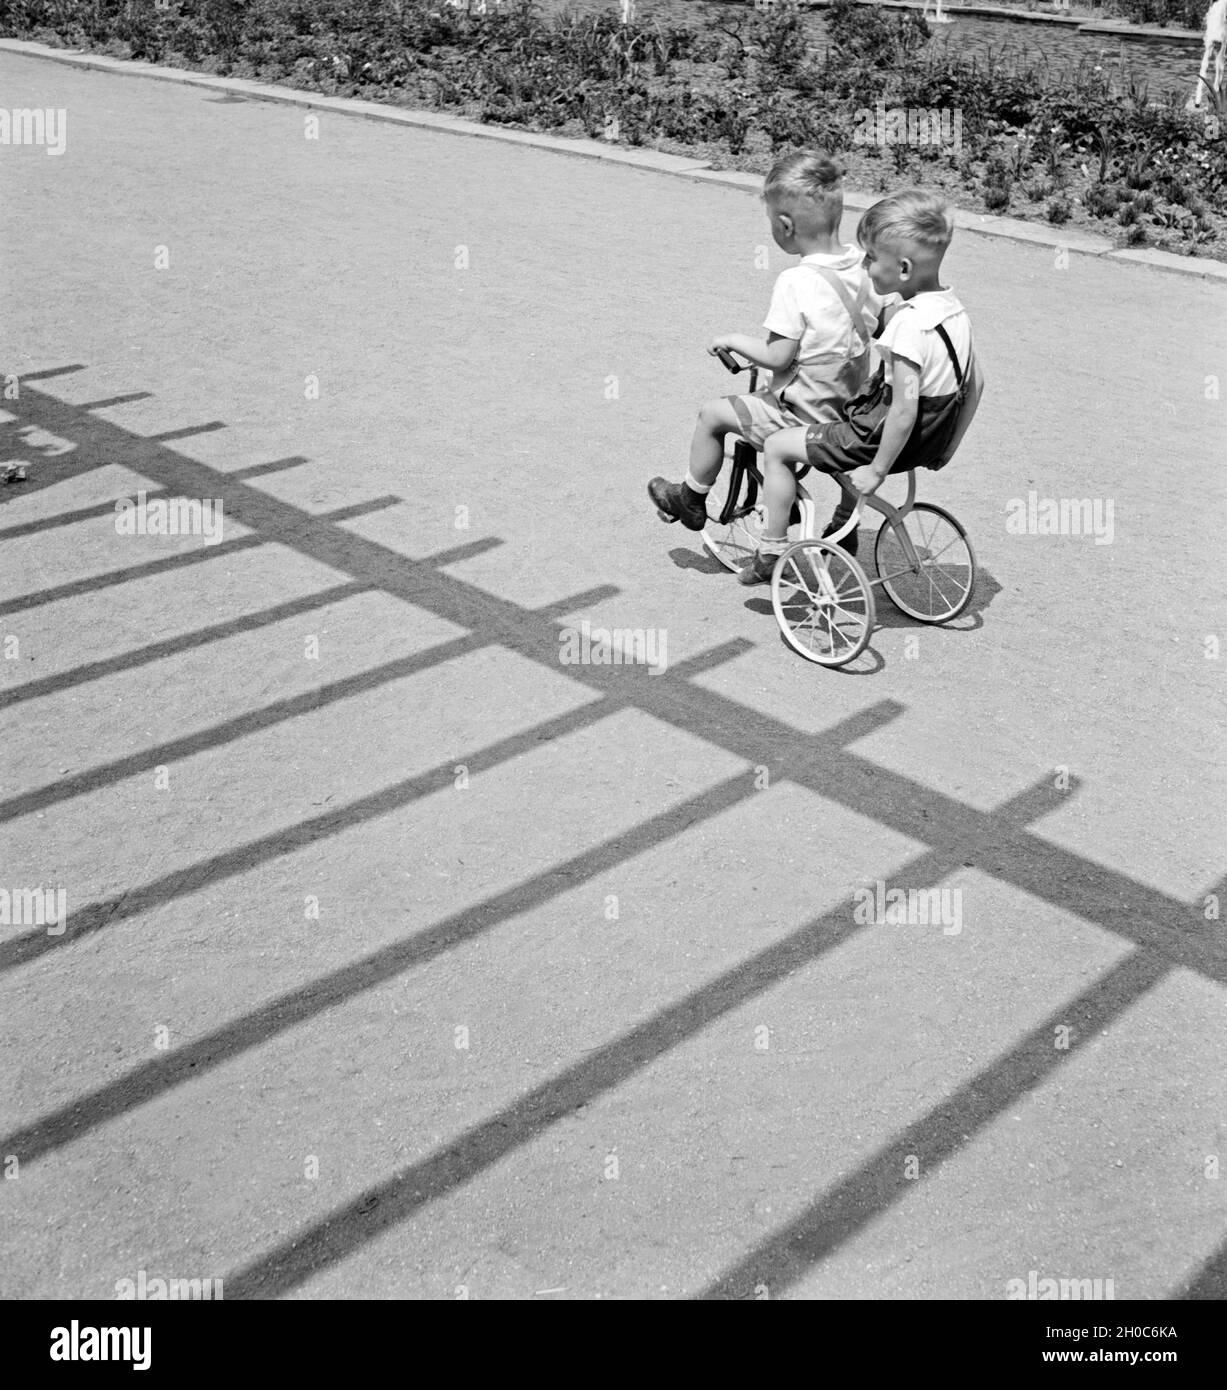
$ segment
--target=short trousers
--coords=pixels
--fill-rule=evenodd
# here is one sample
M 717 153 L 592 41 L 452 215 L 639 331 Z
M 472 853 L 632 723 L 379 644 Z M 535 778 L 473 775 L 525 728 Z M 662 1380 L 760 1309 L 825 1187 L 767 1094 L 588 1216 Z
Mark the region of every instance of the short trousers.
M 810 423 L 796 415 L 770 390 L 745 395 L 725 397 L 733 407 L 739 422 L 739 435 L 754 448 L 761 451 L 767 438 L 781 429 L 803 427 Z
M 806 440 L 807 467 L 830 475 L 851 471 L 872 461 L 877 451 L 877 442 L 859 439 L 844 421 L 812 425 L 807 429 Z

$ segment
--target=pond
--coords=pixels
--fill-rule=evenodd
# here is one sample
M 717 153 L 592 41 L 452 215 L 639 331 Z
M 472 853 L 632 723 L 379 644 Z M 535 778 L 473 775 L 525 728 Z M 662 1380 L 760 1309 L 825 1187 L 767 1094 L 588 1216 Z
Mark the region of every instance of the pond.
M 978 54 L 1008 50 L 1047 60 L 1053 67 L 1073 69 L 1082 61 L 1117 71 L 1122 61 L 1130 65 L 1135 75 L 1146 80 L 1154 97 L 1176 94 L 1186 98 L 1193 91 L 1201 55 L 1200 45 L 1171 40 L 1134 38 L 1111 34 L 1079 32 L 1074 26 L 960 14 L 950 24 L 936 28 L 932 44 L 948 44 L 962 52 Z M 638 18 L 678 24 L 726 23 L 749 7 L 729 0 L 637 0 Z M 542 9 L 547 12 L 569 8 L 582 12 L 605 11 L 616 7 L 616 0 L 541 0 Z M 807 10 L 802 18 L 815 46 L 825 47 L 828 37 L 823 10 Z

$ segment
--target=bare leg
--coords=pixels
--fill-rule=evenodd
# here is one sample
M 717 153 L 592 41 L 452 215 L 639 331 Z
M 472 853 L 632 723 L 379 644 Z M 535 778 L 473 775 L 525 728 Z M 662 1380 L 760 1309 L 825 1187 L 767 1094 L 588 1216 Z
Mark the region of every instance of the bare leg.
M 763 494 L 767 515 L 756 555 L 740 572 L 739 581 L 744 585 L 770 582 L 775 565 L 788 546 L 787 531 L 790 513 L 796 498 L 797 486 L 793 465 L 806 459 L 805 440 L 807 432 L 805 426 L 778 430 L 766 439 L 763 452 Z
M 765 458 L 763 472 L 764 481 L 763 494 L 766 505 L 766 519 L 762 538 L 765 543 L 782 542 L 786 540 L 789 516 L 796 499 L 796 479 L 791 467 L 777 456 Z
M 765 542 L 782 542 L 786 537 L 790 513 L 796 500 L 797 484 L 793 465 L 806 462 L 806 427 L 797 427 L 778 431 L 767 438 L 764 448 L 764 499 L 768 510 L 763 538 Z
M 765 443 L 764 493 L 768 511 L 764 542 L 785 534 L 789 515 L 796 495 L 796 478 L 789 465 L 809 461 L 806 446 L 807 428 L 798 428 L 779 432 L 769 437 Z M 852 518 L 859 501 L 858 494 L 840 485 L 840 493 L 833 516 L 822 534 L 826 536 L 838 531 Z M 854 528 L 850 534 L 836 543 L 852 554 L 856 554 L 857 534 Z
M 708 402 L 701 408 L 690 447 L 689 464 L 689 476 L 704 488 L 712 486 L 719 474 L 724 458 L 724 441 L 727 433 L 739 431 L 740 422 L 728 398 L 719 398 Z

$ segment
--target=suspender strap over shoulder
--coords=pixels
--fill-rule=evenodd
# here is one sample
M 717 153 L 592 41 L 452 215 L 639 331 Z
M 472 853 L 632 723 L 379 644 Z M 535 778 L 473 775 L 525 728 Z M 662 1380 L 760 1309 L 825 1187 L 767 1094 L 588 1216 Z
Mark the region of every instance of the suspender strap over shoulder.
M 854 329 L 866 346 L 872 341 L 872 333 L 865 320 L 864 306 L 868 293 L 868 280 L 862 280 L 855 301 L 840 277 L 829 267 L 806 263 L 827 282 L 840 298 L 852 321 Z
M 950 357 L 960 394 L 965 390 L 965 374 L 960 364 L 950 338 L 943 325 L 939 323 L 935 326 L 935 330 L 943 342 Z

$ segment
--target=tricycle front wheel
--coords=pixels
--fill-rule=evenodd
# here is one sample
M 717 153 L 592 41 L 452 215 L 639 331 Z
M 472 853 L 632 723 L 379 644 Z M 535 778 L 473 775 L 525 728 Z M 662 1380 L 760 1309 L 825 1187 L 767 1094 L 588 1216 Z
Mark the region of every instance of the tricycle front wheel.
M 807 539 L 790 546 L 776 563 L 771 582 L 772 606 L 781 630 L 789 645 L 806 659 L 830 667 L 842 666 L 858 657 L 869 642 L 876 620 L 873 590 L 859 563 L 839 547 L 820 539 Z

